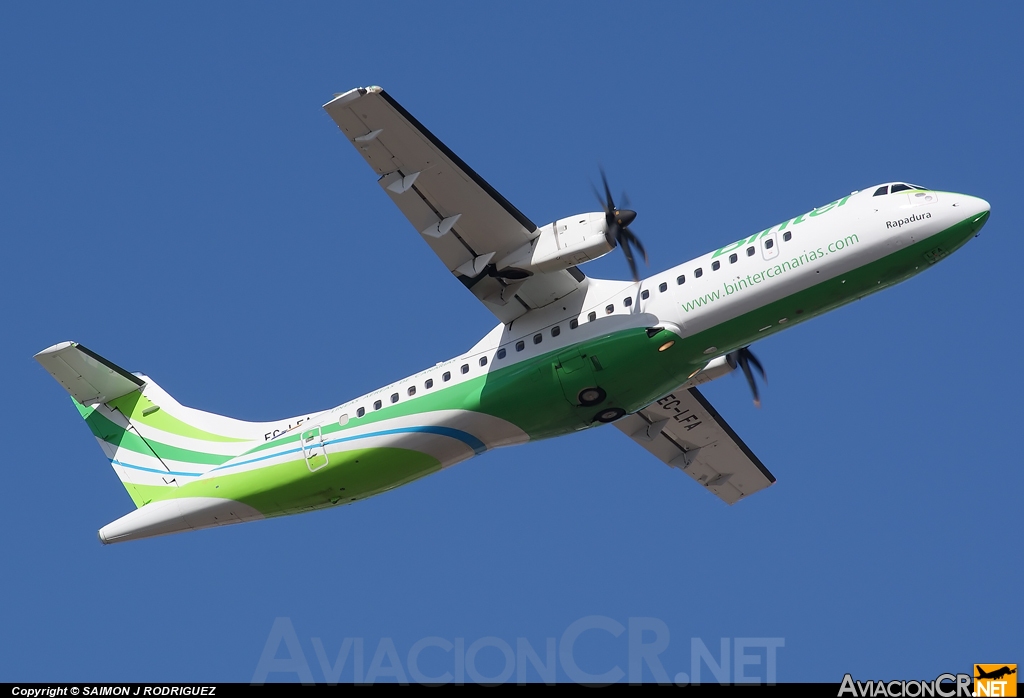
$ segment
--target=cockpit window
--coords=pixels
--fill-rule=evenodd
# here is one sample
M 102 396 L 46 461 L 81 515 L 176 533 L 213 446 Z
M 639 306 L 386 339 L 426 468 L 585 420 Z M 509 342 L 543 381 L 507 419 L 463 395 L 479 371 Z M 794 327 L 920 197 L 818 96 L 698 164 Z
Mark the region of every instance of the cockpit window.
M 912 187 L 906 184 L 900 183 L 892 185 L 891 189 L 891 193 L 896 193 L 902 191 L 908 191 L 912 189 Z
M 888 185 L 879 187 L 874 193 L 873 196 L 882 196 L 888 194 Z

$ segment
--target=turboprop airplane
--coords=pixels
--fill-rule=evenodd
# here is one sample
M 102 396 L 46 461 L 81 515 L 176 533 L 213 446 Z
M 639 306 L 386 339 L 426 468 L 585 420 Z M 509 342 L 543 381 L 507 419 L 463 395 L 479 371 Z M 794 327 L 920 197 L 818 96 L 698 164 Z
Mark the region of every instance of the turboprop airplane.
M 491 450 L 611 423 L 641 447 L 731 505 L 776 481 L 697 388 L 740 367 L 758 400 L 753 370 L 764 371 L 747 347 L 755 341 L 911 277 L 943 259 L 977 234 L 989 216 L 989 203 L 979 198 L 892 181 L 855 192 L 649 277 L 639 279 L 634 252 L 647 256 L 629 226 L 637 214 L 616 206 L 603 174 L 602 210 L 569 216 L 539 227 L 511 204 L 378 86 L 338 94 L 324 108 L 377 176 L 381 187 L 443 264 L 498 320 L 496 327 L 465 353 L 330 409 L 272 422 L 247 422 L 182 406 L 147 375 L 128 372 L 75 342 L 56 344 L 35 357 L 66 388 L 138 509 L 99 529 L 100 541 L 111 543 L 308 511 L 362 500 Z M 633 275 L 629 281 L 588 278 L 578 267 L 617 248 L 623 249 Z

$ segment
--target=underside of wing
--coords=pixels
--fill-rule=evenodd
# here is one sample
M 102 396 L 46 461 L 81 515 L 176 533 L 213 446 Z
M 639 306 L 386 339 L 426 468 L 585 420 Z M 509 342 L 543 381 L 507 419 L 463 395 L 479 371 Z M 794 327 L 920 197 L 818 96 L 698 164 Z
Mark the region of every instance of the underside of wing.
M 501 195 L 379 87 L 358 88 L 335 97 L 323 107 L 378 176 L 380 185 L 452 274 L 454 275 L 503 322 L 510 322 L 531 309 L 542 307 L 575 291 L 586 277 L 574 267 L 517 278 L 496 272 L 496 263 L 525 254 L 540 234 L 536 225 Z
M 696 388 L 681 388 L 638 412 L 615 422 L 615 426 L 663 462 L 684 472 L 728 504 L 732 504 L 773 484 L 775 478 Z

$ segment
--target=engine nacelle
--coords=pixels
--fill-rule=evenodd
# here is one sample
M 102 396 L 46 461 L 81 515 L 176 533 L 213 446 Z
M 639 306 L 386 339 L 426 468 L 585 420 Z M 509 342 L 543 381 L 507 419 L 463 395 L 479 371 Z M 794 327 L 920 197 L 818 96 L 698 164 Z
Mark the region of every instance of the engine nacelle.
M 499 276 L 503 271 L 532 273 L 557 271 L 599 258 L 614 249 L 605 237 L 606 225 L 605 214 L 601 212 L 591 212 L 559 220 L 539 228 L 539 234 L 530 242 L 496 263 Z
M 696 387 L 702 384 L 707 383 L 730 373 L 734 370 L 729 364 L 726 356 L 721 356 L 710 361 L 706 367 L 692 375 L 688 381 L 684 384 L 684 388 Z

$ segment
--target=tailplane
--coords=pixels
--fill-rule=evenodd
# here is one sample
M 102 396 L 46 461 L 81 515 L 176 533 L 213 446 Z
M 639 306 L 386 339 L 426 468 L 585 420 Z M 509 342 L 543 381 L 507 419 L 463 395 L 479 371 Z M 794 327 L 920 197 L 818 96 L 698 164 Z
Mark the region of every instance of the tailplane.
M 68 392 L 137 507 L 171 497 L 176 489 L 263 442 L 269 424 L 242 421 L 182 406 L 147 376 L 127 371 L 77 343 L 63 342 L 38 353 L 35 358 Z

